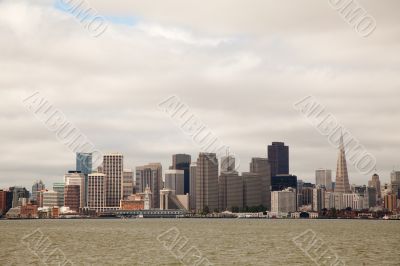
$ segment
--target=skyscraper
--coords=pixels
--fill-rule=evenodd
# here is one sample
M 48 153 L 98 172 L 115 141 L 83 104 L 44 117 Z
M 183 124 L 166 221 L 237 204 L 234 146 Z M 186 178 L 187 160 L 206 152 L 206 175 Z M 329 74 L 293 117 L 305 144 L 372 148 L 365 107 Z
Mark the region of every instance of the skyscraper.
M 196 179 L 196 210 L 201 212 L 207 208 L 211 211 L 218 209 L 218 160 L 215 153 L 209 153 L 201 152 L 197 160 Z
M 87 153 L 80 152 L 76 153 L 76 171 L 78 171 L 84 174 L 84 198 L 83 198 L 85 207 L 87 204 L 87 200 L 86 198 L 88 186 L 88 174 L 92 174 L 92 153 Z
M 106 199 L 105 197 L 106 193 L 105 188 L 105 183 L 106 175 L 102 173 L 94 173 L 88 175 L 88 190 L 87 197 L 88 203 L 87 205 L 89 209 L 98 211 L 99 212 L 103 211 L 105 208 Z
M 37 182 L 36 180 L 32 187 L 32 192 L 31 196 L 32 200 L 36 202 L 37 198 L 37 192 L 42 190 L 45 189 L 45 185 L 42 180 L 38 180 Z
M 228 210 L 231 211 L 235 211 L 237 212 L 243 209 L 243 181 L 242 177 L 238 175 L 238 172 L 234 171 L 227 172 L 221 172 L 218 182 L 219 184 L 219 210 L 222 211 Z
M 80 204 L 80 208 L 81 208 L 85 207 L 86 203 L 85 196 L 85 190 L 86 192 L 85 185 L 85 175 L 82 173 L 78 171 L 68 171 L 68 173 L 64 175 L 64 178 L 65 186 L 74 185 L 78 185 L 80 188 L 80 198 L 79 196 Z M 64 197 L 65 199 L 65 194 Z
M 274 191 L 281 191 L 289 187 L 295 189 L 297 188 L 297 176 L 293 175 L 278 175 L 276 176 L 272 176 L 271 183 L 271 190 Z
M 400 198 L 400 171 L 392 171 L 391 174 L 391 185 L 392 191 L 397 198 Z
M 12 192 L 3 190 L 0 190 L 0 215 L 8 212 L 8 210 L 12 208 Z
M 56 182 L 58 183 L 53 183 L 53 191 L 58 192 L 58 197 L 57 202 L 58 200 L 58 206 L 64 206 L 65 187 L 65 183 L 63 182 Z
M 249 207 L 255 207 L 261 205 L 262 205 L 262 179 L 260 175 L 256 173 L 247 172 L 243 172 L 242 174 L 243 182 L 243 204 L 244 208 Z
M 348 175 L 346 159 L 345 153 L 345 149 L 343 141 L 343 136 L 341 136 L 340 141 L 339 156 L 338 154 L 337 166 L 336 177 L 335 192 L 340 193 L 351 193 L 351 192 Z
M 271 209 L 271 169 L 270 164 L 267 158 L 262 158 L 256 157 L 258 158 L 252 158 L 250 165 L 250 171 L 251 173 L 255 173 L 259 175 L 261 179 L 261 204 L 269 210 Z
M 103 159 L 103 172 L 106 176 L 105 180 L 106 198 L 106 207 L 119 208 L 120 204 L 120 200 L 122 199 L 122 193 L 123 167 L 123 155 L 119 153 L 112 153 L 108 154 L 104 154 Z
M 81 190 L 81 186 L 79 185 L 67 185 L 65 186 L 64 199 L 64 206 L 68 207 L 73 211 L 78 212 L 81 204 L 80 194 Z
M 184 170 L 166 170 L 165 173 L 165 179 L 164 188 L 166 188 L 174 191 L 174 194 L 179 195 L 184 195 Z
M 190 210 L 195 210 L 196 208 L 196 176 L 197 166 L 197 162 L 192 162 L 190 166 L 190 185 L 189 198 Z
M 315 171 L 316 186 L 317 185 L 321 185 L 325 187 L 327 191 L 332 191 L 332 170 L 326 169 L 319 169 Z
M 136 167 L 136 193 L 145 193 L 147 187 L 149 190 L 149 194 L 151 197 L 150 201 L 151 205 L 150 208 L 159 208 L 160 200 L 160 190 L 162 186 L 162 165 L 159 163 L 149 163 L 151 164 Z
M 268 146 L 268 159 L 270 163 L 271 167 L 271 176 L 275 176 L 281 174 L 289 174 L 289 147 L 285 146 L 284 142 L 273 142 L 271 143 L 273 144 Z
M 127 197 L 133 194 L 134 187 L 133 172 L 131 169 L 125 169 L 123 172 L 123 188 L 122 190 L 123 194 L 122 198 L 125 199 L 129 198 Z
M 380 185 L 379 175 L 375 173 L 372 177 L 370 181 L 368 181 L 368 187 L 371 187 L 376 189 L 377 197 L 376 201 L 375 199 L 375 204 L 378 200 L 379 199 L 381 199 L 381 183 Z
M 172 158 L 172 169 L 177 170 L 183 170 L 184 172 L 184 194 L 185 194 L 189 193 L 190 189 L 190 172 L 191 156 L 187 154 L 174 154 Z

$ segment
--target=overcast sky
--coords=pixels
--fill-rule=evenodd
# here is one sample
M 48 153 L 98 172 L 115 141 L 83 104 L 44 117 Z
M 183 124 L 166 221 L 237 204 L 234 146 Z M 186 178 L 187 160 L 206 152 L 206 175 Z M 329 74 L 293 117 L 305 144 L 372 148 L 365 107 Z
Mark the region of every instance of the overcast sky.
M 267 145 L 274 141 L 283 141 L 290 146 L 290 171 L 301 179 L 314 182 L 314 171 L 318 168 L 336 169 L 337 150 L 293 107 L 293 103 L 308 95 L 312 95 L 348 129 L 377 160 L 377 171 L 383 181 L 387 181 L 393 168 L 400 169 L 400 103 L 400 1 L 357 1 L 376 21 L 376 30 L 366 38 L 359 35 L 329 4 L 329 0 L 288 1 L 245 0 L 216 0 L 212 1 L 176 0 L 140 1 L 124 0 L 91 0 L 86 2 L 107 20 L 108 27 L 100 37 L 94 38 L 74 16 L 62 9 L 56 1 L 45 0 L 41 1 L 0 0 L 0 153 L 0 189 L 15 185 L 31 186 L 34 180 L 41 179 L 50 187 L 53 182 L 61 181 L 65 172 L 75 168 L 75 155 L 23 105 L 22 99 L 37 91 L 59 109 L 103 152 L 122 152 L 125 157 L 125 168 L 132 168 L 150 162 L 161 162 L 165 170 L 171 163 L 171 155 L 175 153 L 190 153 L 194 161 L 200 149 L 167 115 L 158 109 L 157 103 L 172 95 L 176 95 L 241 159 L 240 171 L 247 171 L 250 158 L 256 156 L 266 156 Z M 366 184 L 371 175 L 362 175 L 349 164 L 350 183 Z

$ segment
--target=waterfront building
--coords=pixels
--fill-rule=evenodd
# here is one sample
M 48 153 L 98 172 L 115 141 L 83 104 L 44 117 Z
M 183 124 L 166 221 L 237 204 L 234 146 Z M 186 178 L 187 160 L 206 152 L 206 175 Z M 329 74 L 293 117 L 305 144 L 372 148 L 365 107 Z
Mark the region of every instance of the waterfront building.
M 90 210 L 94 210 L 97 212 L 101 212 L 105 210 L 106 204 L 106 198 L 105 183 L 106 175 L 102 173 L 93 173 L 88 175 L 88 187 L 87 196 L 88 202 L 87 206 Z
M 327 191 L 332 191 L 332 170 L 326 169 L 319 169 L 315 171 L 315 174 L 316 186 L 320 185 L 325 187 Z
M 397 209 L 398 208 L 397 201 L 397 196 L 394 194 L 389 194 L 384 196 L 384 208 L 390 211 L 393 211 Z
M 239 176 L 238 172 L 234 171 L 227 172 L 221 172 L 218 180 L 219 190 L 219 210 L 224 211 L 228 210 L 237 212 L 243 209 L 243 180 L 241 176 Z
M 196 177 L 196 211 L 201 212 L 208 208 L 209 212 L 210 211 L 218 210 L 218 188 L 218 160 L 215 153 L 207 153 L 201 152 L 197 160 Z
M 105 183 L 106 195 L 105 193 L 106 201 L 106 207 L 115 208 L 120 208 L 120 201 L 122 198 L 122 190 L 123 168 L 124 170 L 123 163 L 123 155 L 119 153 L 110 153 L 103 155 L 103 164 L 102 169 L 105 176 Z
M 189 198 L 190 210 L 196 210 L 196 176 L 197 166 L 197 162 L 192 162 L 190 166 L 190 172 L 189 170 L 190 176 L 190 183 Z
M 69 207 L 71 211 L 78 212 L 79 212 L 79 208 L 81 207 L 81 201 L 80 197 L 81 193 L 81 186 L 79 185 L 67 185 L 65 186 L 64 195 L 64 205 L 65 207 Z
M 338 193 L 351 193 L 348 175 L 347 164 L 346 160 L 345 149 L 343 141 L 343 136 L 341 136 L 340 141 L 339 153 L 337 163 L 336 180 L 335 189 L 334 191 Z
M 123 187 L 122 191 L 123 193 L 122 198 L 124 199 L 128 198 L 128 196 L 132 195 L 134 190 L 134 186 L 133 171 L 130 169 L 124 169 L 123 174 Z
M 262 184 L 263 184 L 261 176 L 256 173 L 244 172 L 242 173 L 243 183 L 243 206 L 244 208 L 249 207 L 254 207 L 262 205 Z
M 289 174 L 289 147 L 284 144 L 284 142 L 273 142 L 271 143 L 273 144 L 268 146 L 268 158 L 271 168 L 271 176 L 281 175 L 281 174 L 285 175 Z
M 65 186 L 72 185 L 78 185 L 80 188 L 80 198 L 79 196 L 80 202 L 80 208 L 84 208 L 85 207 L 86 199 L 85 190 L 86 192 L 85 185 L 85 175 L 82 173 L 78 171 L 68 171 L 68 173 L 64 175 L 64 178 Z
M 64 206 L 65 183 L 61 182 L 56 182 L 58 183 L 53 183 L 53 191 L 59 192 L 58 193 L 58 197 L 57 202 L 58 202 L 57 206 Z
M 12 208 L 12 203 L 13 193 L 9 191 L 4 190 L 0 190 L 0 215 L 5 214 Z
M 150 192 L 152 193 L 148 194 L 151 196 L 151 203 L 150 208 L 159 208 L 160 198 L 160 190 L 162 187 L 162 165 L 159 163 L 149 163 L 151 164 L 136 167 L 136 193 L 145 193 L 147 186 Z
M 287 188 L 287 189 L 280 191 L 275 191 L 271 192 L 271 212 L 276 213 L 283 213 L 296 212 L 297 208 L 296 199 L 296 190 L 292 188 Z
M 62 207 L 60 206 L 59 205 L 59 193 L 53 190 L 47 190 L 42 192 L 43 201 L 42 203 L 44 208 Z
M 291 187 L 296 189 L 297 187 L 297 176 L 293 175 L 291 175 L 285 174 L 287 175 L 282 175 L 272 176 L 271 183 L 271 190 L 274 191 L 281 191 L 287 188 Z
M 30 194 L 28 190 L 24 187 L 16 186 L 9 188 L 10 193 L 11 191 L 13 196 L 12 203 L 12 208 L 20 206 L 21 199 L 28 199 L 29 201 L 30 195 Z
M 256 157 L 258 158 L 252 158 L 250 165 L 250 173 L 254 173 L 259 175 L 261 180 L 261 205 L 263 205 L 268 210 L 272 209 L 271 208 L 271 169 L 270 164 L 267 158 L 262 158 Z
M 182 194 L 181 192 L 182 195 L 186 194 L 190 192 L 190 170 L 191 160 L 191 156 L 187 154 L 174 154 L 172 158 L 172 165 L 171 170 L 183 170 L 184 172 L 184 190 Z
M 189 206 L 189 194 L 181 195 L 176 195 L 174 191 L 174 190 L 166 188 L 165 188 L 160 191 L 160 210 L 174 210 L 179 209 L 188 210 Z
M 325 188 L 321 185 L 317 185 L 316 188 L 312 189 L 313 194 L 312 205 L 312 210 L 318 212 L 325 208 Z
M 184 170 L 166 170 L 165 173 L 165 177 L 164 188 L 167 189 L 173 190 L 176 195 L 184 195 L 184 185 L 185 181 L 184 176 Z

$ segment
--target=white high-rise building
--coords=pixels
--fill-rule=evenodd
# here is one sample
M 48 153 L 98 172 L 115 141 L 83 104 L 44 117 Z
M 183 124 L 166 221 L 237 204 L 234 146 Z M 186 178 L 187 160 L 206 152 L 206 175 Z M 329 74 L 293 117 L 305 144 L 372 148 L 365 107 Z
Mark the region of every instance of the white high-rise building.
M 94 173 L 88 175 L 88 189 L 87 194 L 88 204 L 88 208 L 92 210 L 96 210 L 98 212 L 102 212 L 105 208 L 106 204 L 105 191 L 105 183 L 106 175 L 102 173 Z
M 313 211 L 320 211 L 325 208 L 325 189 L 319 185 L 317 185 L 317 187 L 312 190 L 313 192 L 312 207 Z
M 122 189 L 123 171 L 123 155 L 119 153 L 112 153 L 108 154 L 104 154 L 103 159 L 103 167 L 102 171 L 105 175 L 106 203 L 106 207 L 116 208 L 120 208 L 120 201 L 123 195 Z
M 332 191 L 332 170 L 326 169 L 319 169 L 315 171 L 316 185 L 321 185 L 325 187 L 327 191 Z
M 77 171 L 69 171 L 68 173 L 64 175 L 64 178 L 65 186 L 74 185 L 79 185 L 80 187 L 80 208 L 86 207 L 85 206 L 86 199 L 85 190 L 85 176 L 84 174 Z
M 296 212 L 297 209 L 296 204 L 296 190 L 292 188 L 287 188 L 287 189 L 280 191 L 275 191 L 271 192 L 271 211 L 273 212 L 280 213 L 282 212 L 287 213 L 292 212 Z
M 47 191 L 43 191 L 43 207 L 53 208 L 54 207 L 61 207 L 63 206 L 59 206 L 59 202 L 58 197 L 59 199 L 59 193 L 55 191 L 51 190 Z

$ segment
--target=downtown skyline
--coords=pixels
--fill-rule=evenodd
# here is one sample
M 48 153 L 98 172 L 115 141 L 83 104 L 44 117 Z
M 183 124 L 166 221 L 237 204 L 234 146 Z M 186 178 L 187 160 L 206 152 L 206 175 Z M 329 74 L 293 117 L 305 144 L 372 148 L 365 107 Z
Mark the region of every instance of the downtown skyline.
M 246 8 L 249 12 L 242 12 L 244 3 L 235 5 L 230 10 L 231 16 L 220 19 L 226 8 L 221 2 L 210 8 L 197 4 L 158 3 L 164 10 L 163 14 L 156 13 L 147 3 L 132 3 L 96 1 L 92 5 L 101 15 L 115 17 L 107 21 L 108 28 L 103 35 L 93 40 L 74 17 L 47 0 L 18 2 L 7 0 L 0 2 L 0 19 L 2 47 L 7 52 L 0 55 L 3 72 L 0 94 L 3 103 L 1 107 L 0 136 L 3 141 L 0 152 L 5 155 L 0 158 L 0 187 L 12 184 L 30 185 L 31 179 L 43 179 L 48 183 L 59 178 L 72 167 L 75 155 L 63 146 L 20 102 L 35 91 L 40 92 L 104 152 L 118 151 L 125 155 L 127 167 L 131 168 L 153 161 L 168 165 L 170 155 L 184 152 L 193 156 L 201 151 L 166 115 L 157 109 L 157 103 L 172 95 L 180 97 L 205 124 L 245 162 L 255 156 L 266 157 L 266 146 L 273 141 L 283 141 L 291 146 L 290 170 L 304 180 L 312 180 L 314 170 L 318 168 L 336 169 L 336 151 L 293 107 L 293 103 L 311 94 L 350 131 L 377 159 L 377 171 L 383 182 L 388 182 L 391 170 L 400 170 L 400 163 L 395 156 L 400 148 L 397 124 L 392 122 L 399 120 L 397 97 L 400 81 L 396 70 L 400 59 L 396 37 L 400 29 L 397 16 L 399 2 L 391 1 L 384 5 L 368 0 L 363 5 L 365 9 L 372 10 L 377 23 L 377 30 L 367 38 L 359 37 L 327 3 L 316 3 L 311 7 L 299 3 L 263 1 Z M 366 183 L 370 176 L 360 174 L 349 164 L 349 176 L 353 183 Z M 33 40 L 28 47 L 16 45 L 26 39 Z M 182 16 L 175 13 L 182 8 L 187 12 Z M 245 172 L 247 167 L 242 165 L 240 170 Z M 285 32 L 279 27 L 284 23 Z M 23 16 L 20 22 L 14 18 Z M 285 13 L 284 19 L 278 10 Z

